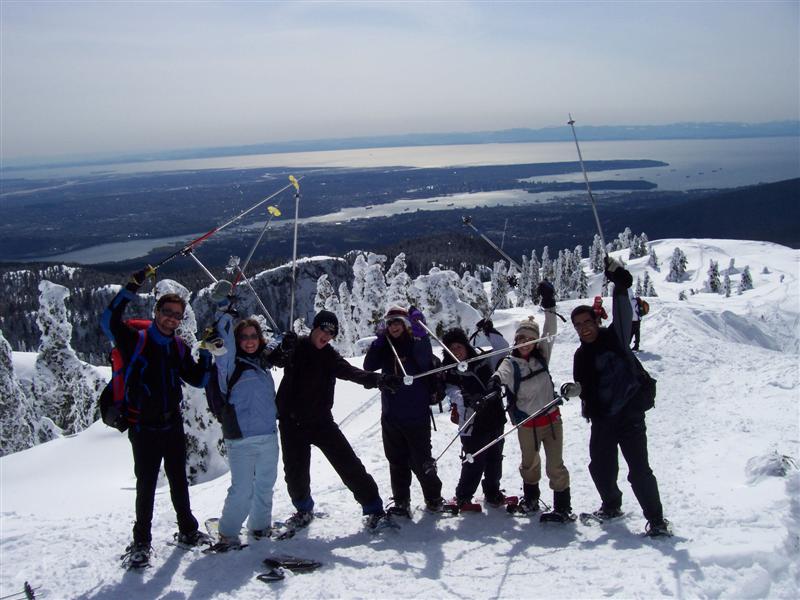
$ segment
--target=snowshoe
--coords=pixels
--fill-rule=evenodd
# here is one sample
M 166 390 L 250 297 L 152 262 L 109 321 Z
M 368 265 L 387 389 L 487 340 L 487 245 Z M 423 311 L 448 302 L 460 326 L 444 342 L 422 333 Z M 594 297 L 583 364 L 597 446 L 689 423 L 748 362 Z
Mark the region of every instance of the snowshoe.
M 283 568 L 277 567 L 278 568 L 273 568 L 269 571 L 258 575 L 256 577 L 257 580 L 267 583 L 278 581 L 285 579 L 285 572 Z
M 454 515 L 457 515 L 462 512 L 482 512 L 482 507 L 480 504 L 472 502 L 471 499 L 467 500 L 460 500 L 457 498 L 453 498 L 452 500 L 443 504 L 441 511 Z
M 321 562 L 309 559 L 306 559 L 288 555 L 273 555 L 265 558 L 263 562 L 266 566 L 272 569 L 279 568 L 284 568 L 296 573 L 313 571 L 322 566 Z
M 645 530 L 645 536 L 650 537 L 670 537 L 673 535 L 670 523 L 667 519 L 663 519 L 661 522 L 647 522 Z
M 224 553 L 233 550 L 240 550 L 248 546 L 246 544 L 242 544 L 238 537 L 229 537 L 220 535 L 219 530 L 219 518 L 212 518 L 206 520 L 204 524 L 210 540 L 209 546 L 203 550 L 203 554 L 220 553 Z
M 519 500 L 518 496 L 505 496 L 502 490 L 494 494 L 486 495 L 484 498 L 484 502 L 490 506 L 496 508 L 504 508 L 510 505 L 515 505 L 519 503 Z
M 284 522 L 276 522 L 273 528 L 273 537 L 277 540 L 284 540 L 292 538 L 300 530 L 306 528 L 315 517 L 314 513 L 310 511 L 299 511 L 295 513 Z
M 138 543 L 134 542 L 127 547 L 125 552 L 120 558 L 122 567 L 127 570 L 142 570 L 151 566 L 150 561 L 152 549 L 150 545 L 146 543 Z
M 429 512 L 436 513 L 442 512 L 444 504 L 444 499 L 441 497 L 425 501 L 425 510 Z
M 591 513 L 580 513 L 579 518 L 584 525 L 602 524 L 608 521 L 616 519 L 623 516 L 625 514 L 619 509 L 606 509 L 602 507 L 601 508 Z
M 531 516 L 538 512 L 540 508 L 540 501 L 524 497 L 515 503 L 508 503 L 506 506 L 506 510 L 509 514 L 521 516 Z
M 400 526 L 392 520 L 391 516 L 386 513 L 374 513 L 366 516 L 364 523 L 366 530 L 371 533 L 377 534 L 386 529 L 400 529 Z
M 174 539 L 177 545 L 192 548 L 204 545 L 211 545 L 214 541 L 211 536 L 198 530 L 193 531 L 195 532 L 185 533 L 178 532 L 174 534 Z
M 395 501 L 394 504 L 386 509 L 386 513 L 393 517 L 403 517 L 411 519 L 410 503 L 407 501 Z
M 551 511 L 542 513 L 540 517 L 540 522 L 567 523 L 571 523 L 577 520 L 577 516 L 573 513 L 568 511 L 566 512 L 553 511 Z

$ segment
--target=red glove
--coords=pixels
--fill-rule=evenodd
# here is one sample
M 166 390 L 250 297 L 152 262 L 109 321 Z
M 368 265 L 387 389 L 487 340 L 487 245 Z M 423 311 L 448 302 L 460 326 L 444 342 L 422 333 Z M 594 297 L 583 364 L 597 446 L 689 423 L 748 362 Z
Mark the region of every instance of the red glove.
M 459 415 L 457 407 L 454 403 L 451 406 L 450 419 L 452 423 L 457 424 L 459 423 Z

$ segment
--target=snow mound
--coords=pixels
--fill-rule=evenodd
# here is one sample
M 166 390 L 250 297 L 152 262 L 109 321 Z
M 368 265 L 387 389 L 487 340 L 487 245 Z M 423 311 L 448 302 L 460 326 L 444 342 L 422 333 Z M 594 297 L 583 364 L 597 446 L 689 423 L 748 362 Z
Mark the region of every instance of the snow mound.
M 780 454 L 775 450 L 767 454 L 751 458 L 747 463 L 745 468 L 749 483 L 756 483 L 767 477 L 784 477 L 798 470 L 798 465 L 795 459 L 789 456 Z

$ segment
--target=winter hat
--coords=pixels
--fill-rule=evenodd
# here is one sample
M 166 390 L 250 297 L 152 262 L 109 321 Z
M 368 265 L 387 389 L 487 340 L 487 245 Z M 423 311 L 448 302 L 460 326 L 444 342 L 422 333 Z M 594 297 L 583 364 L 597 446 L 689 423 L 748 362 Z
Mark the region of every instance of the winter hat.
M 383 317 L 384 322 L 388 325 L 392 320 L 402 320 L 407 329 L 411 327 L 411 324 L 407 309 L 399 306 L 391 306 Z
M 322 310 L 316 314 L 313 321 L 313 328 L 319 328 L 335 337 L 337 336 L 339 329 L 338 319 L 334 313 L 326 310 Z
M 469 350 L 470 344 L 466 334 L 462 329 L 458 328 L 448 330 L 443 336 L 442 339 L 443 344 L 448 347 L 455 342 L 462 345 Z
M 540 329 L 538 324 L 532 315 L 526 319 L 520 322 L 515 333 L 515 339 L 521 335 L 533 339 L 538 339 L 540 336 Z

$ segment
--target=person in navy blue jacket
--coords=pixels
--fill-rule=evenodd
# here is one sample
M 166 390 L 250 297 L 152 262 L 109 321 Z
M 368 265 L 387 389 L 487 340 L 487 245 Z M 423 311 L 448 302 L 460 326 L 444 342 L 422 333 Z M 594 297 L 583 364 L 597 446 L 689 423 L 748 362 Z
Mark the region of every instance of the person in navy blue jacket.
M 390 476 L 394 505 L 390 510 L 394 514 L 408 516 L 410 505 L 410 488 L 412 471 L 420 483 L 427 508 L 435 511 L 441 508 L 443 501 L 441 495 L 442 483 L 436 472 L 435 463 L 432 457 L 430 400 L 432 395 L 431 382 L 426 378 L 416 379 L 411 386 L 402 385 L 395 391 L 387 389 L 381 391 L 382 409 L 381 423 L 384 449 L 390 468 Z M 432 368 L 433 356 L 430 340 L 427 332 L 419 323 L 425 319 L 421 312 L 413 307 L 409 310 L 396 306 L 389 309 L 378 327 L 376 340 L 372 343 L 364 359 L 364 369 L 398 376 L 419 374 Z M 402 368 L 398 363 L 395 351 L 402 363 Z
M 129 424 L 128 435 L 132 447 L 136 480 L 136 520 L 133 530 L 133 543 L 128 547 L 133 563 L 146 564 L 149 559 L 155 490 L 162 459 L 170 490 L 170 495 L 177 517 L 179 531 L 175 536 L 181 543 L 192 545 L 208 541 L 208 536 L 198 530 L 198 522 L 191 512 L 186 470 L 186 442 L 180 406 L 183 397 L 182 386 L 184 382 L 200 389 L 207 384 L 212 356 L 205 350 L 200 350 L 198 363 L 193 359 L 190 351 L 175 333 L 184 317 L 186 301 L 176 294 L 164 294 L 156 302 L 153 321 L 146 330 L 138 330 L 124 323 L 122 317 L 125 309 L 145 280 L 148 271 L 142 270 L 132 275 L 129 282 L 114 298 L 102 315 L 102 327 L 126 359 L 128 374 L 125 379 L 125 401 L 122 410 Z M 137 355 L 137 347 L 144 338 L 144 343 Z

